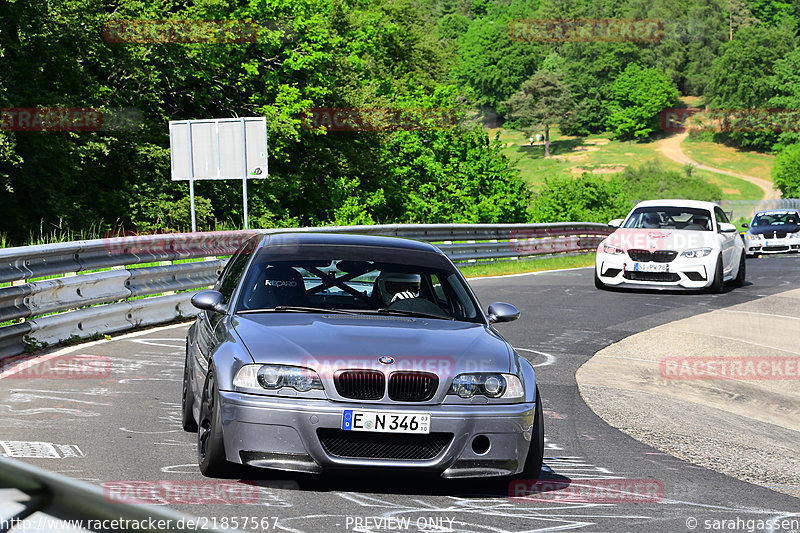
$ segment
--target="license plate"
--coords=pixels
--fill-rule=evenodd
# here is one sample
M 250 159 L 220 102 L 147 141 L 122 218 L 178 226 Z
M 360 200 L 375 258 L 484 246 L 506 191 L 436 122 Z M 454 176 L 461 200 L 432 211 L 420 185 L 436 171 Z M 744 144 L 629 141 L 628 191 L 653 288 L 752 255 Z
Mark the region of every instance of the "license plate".
M 634 263 L 634 270 L 642 272 L 669 272 L 669 263 L 640 263 L 636 262 L 638 263 Z
M 430 414 L 414 413 L 349 410 L 344 410 L 342 420 L 342 429 L 352 431 L 399 433 L 409 433 L 428 434 L 430 430 Z
M 765 241 L 764 247 L 765 246 L 769 246 L 769 241 Z

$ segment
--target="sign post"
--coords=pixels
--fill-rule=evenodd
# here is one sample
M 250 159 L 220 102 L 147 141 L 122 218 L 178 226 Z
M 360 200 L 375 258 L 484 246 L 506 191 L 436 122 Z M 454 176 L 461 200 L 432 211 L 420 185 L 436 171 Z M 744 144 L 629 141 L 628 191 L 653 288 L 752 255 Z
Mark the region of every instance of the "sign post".
M 196 231 L 196 223 L 194 181 L 198 179 L 222 180 L 227 179 L 241 179 L 243 184 L 243 221 L 244 229 L 249 229 L 247 180 L 251 178 L 266 178 L 268 174 L 267 141 L 266 117 L 244 117 L 238 118 L 169 121 L 172 181 L 189 180 L 192 227 L 192 232 Z

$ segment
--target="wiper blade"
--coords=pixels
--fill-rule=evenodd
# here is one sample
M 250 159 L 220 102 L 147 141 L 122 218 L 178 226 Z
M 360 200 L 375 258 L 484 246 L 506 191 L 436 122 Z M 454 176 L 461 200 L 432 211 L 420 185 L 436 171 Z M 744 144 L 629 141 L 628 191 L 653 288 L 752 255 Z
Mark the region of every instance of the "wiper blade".
M 455 320 L 454 318 L 448 316 L 422 312 L 416 311 L 395 309 L 385 308 L 379 308 L 376 312 L 380 314 L 385 314 L 403 316 L 416 317 L 431 318 L 447 320 Z
M 336 308 L 324 308 L 297 306 L 278 306 L 270 308 L 247 309 L 238 311 L 237 314 L 246 314 L 270 312 L 287 312 L 310 313 L 335 314 L 345 314 L 352 315 L 358 313 Z

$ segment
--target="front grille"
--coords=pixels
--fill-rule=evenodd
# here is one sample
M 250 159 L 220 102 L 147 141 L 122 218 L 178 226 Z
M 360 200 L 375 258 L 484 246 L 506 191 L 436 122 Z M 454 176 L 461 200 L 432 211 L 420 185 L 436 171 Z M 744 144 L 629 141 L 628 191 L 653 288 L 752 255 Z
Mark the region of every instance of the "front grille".
M 347 370 L 334 377 L 334 382 L 336 389 L 341 397 L 360 400 L 377 400 L 383 398 L 385 390 L 385 377 L 382 372 L 375 370 Z
M 625 279 L 639 281 L 668 282 L 674 282 L 679 281 L 680 277 L 677 273 L 651 272 L 626 271 L 623 276 Z
M 763 251 L 771 251 L 776 252 L 783 251 L 787 251 L 790 249 L 789 246 L 783 245 L 779 246 L 765 246 L 763 247 Z
M 325 452 L 335 457 L 407 460 L 429 460 L 439 455 L 450 443 L 453 439 L 453 433 L 404 434 L 356 432 L 330 428 L 321 428 L 316 431 Z
M 653 252 L 653 261 L 658 262 L 665 263 L 673 261 L 677 256 L 677 252 L 669 250 L 664 250 L 660 251 Z
M 430 400 L 434 395 L 438 387 L 439 379 L 435 374 L 420 372 L 393 372 L 389 378 L 389 385 L 388 390 L 389 398 L 394 401 L 409 402 L 420 402 Z
M 647 262 L 651 260 L 651 254 L 649 250 L 629 249 L 628 254 L 634 261 L 641 262 Z
M 633 249 L 628 250 L 628 254 L 634 261 L 641 262 L 651 262 L 667 263 L 673 261 L 677 256 L 677 252 L 669 250 L 661 250 L 650 253 L 648 250 Z

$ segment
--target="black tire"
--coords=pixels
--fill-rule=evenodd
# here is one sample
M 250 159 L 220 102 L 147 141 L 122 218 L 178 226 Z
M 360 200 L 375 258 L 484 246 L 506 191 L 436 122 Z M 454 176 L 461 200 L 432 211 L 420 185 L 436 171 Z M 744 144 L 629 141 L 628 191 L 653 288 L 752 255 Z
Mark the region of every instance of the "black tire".
M 230 466 L 226 459 L 222 430 L 221 412 L 219 404 L 219 397 L 215 378 L 212 371 L 209 371 L 201 396 L 199 428 L 197 433 L 198 453 L 198 462 L 201 473 L 207 477 L 223 477 L 228 471 Z
M 543 463 L 544 443 L 544 431 L 543 410 L 537 385 L 536 392 L 536 405 L 535 418 L 533 427 L 530 447 L 526 459 L 523 471 L 518 476 L 519 478 L 534 481 L 540 478 Z
M 182 428 L 188 432 L 195 432 L 198 430 L 198 426 L 193 414 L 194 396 L 191 391 L 191 387 L 189 379 L 188 360 L 188 350 L 187 353 L 183 375 L 182 398 L 182 411 L 181 416 Z
M 724 278 L 722 258 L 720 253 L 717 262 L 714 277 L 714 281 L 708 288 L 708 293 L 718 294 L 723 292 L 724 286 Z
M 734 286 L 739 287 L 744 286 L 746 278 L 746 254 L 743 252 L 740 259 L 739 269 L 736 277 L 734 281 Z
M 597 274 L 597 272 L 595 269 L 594 274 L 594 284 L 596 288 L 602 290 L 606 289 L 606 285 L 600 280 Z

